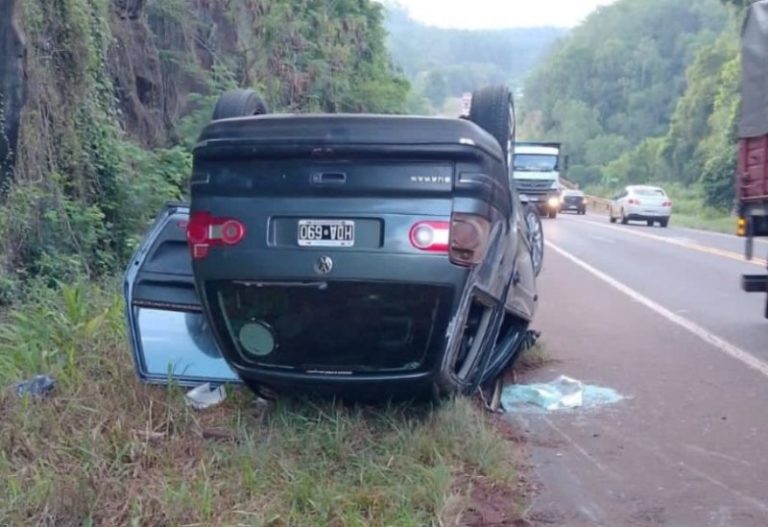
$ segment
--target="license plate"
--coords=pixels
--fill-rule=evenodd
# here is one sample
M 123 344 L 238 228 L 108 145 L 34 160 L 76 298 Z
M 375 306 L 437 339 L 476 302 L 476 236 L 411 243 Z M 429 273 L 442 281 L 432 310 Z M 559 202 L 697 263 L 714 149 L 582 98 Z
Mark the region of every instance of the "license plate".
M 354 246 L 355 234 L 355 225 L 354 221 L 348 220 L 299 220 L 298 225 L 298 245 L 309 247 L 350 247 Z

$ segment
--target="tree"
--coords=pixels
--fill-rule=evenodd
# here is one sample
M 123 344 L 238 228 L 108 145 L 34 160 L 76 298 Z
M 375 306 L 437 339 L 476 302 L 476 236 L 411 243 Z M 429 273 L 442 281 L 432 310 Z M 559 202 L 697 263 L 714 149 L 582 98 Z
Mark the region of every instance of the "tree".
M 541 113 L 541 124 L 546 135 L 555 128 L 564 126 L 562 116 L 557 116 L 557 107 L 565 100 L 577 100 L 596 112 L 598 125 L 589 139 L 603 133 L 624 137 L 633 145 L 665 133 L 673 110 L 685 87 L 685 70 L 699 47 L 711 44 L 727 22 L 727 13 L 718 0 L 694 0 L 690 2 L 675 0 L 621 0 L 594 13 L 567 38 L 562 41 L 526 82 L 525 97 L 521 110 L 523 117 L 534 110 Z

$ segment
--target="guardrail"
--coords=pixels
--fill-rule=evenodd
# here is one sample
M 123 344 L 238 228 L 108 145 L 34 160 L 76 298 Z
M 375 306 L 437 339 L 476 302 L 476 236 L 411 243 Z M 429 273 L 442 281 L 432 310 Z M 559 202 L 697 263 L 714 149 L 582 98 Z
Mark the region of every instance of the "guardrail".
M 587 208 L 593 212 L 599 213 L 607 215 L 609 210 L 611 201 L 607 199 L 589 195 L 585 195 L 587 202 Z

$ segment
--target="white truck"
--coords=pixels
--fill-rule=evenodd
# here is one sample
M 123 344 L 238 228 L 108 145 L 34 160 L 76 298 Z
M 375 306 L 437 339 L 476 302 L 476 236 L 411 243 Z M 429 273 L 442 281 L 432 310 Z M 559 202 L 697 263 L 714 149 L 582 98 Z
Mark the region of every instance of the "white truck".
M 536 205 L 540 214 L 547 215 L 553 219 L 557 217 L 560 202 L 561 180 L 561 172 L 567 168 L 567 157 L 561 156 L 561 144 L 549 142 L 516 142 L 514 148 L 513 172 L 512 174 L 513 182 L 519 194 L 527 201 Z

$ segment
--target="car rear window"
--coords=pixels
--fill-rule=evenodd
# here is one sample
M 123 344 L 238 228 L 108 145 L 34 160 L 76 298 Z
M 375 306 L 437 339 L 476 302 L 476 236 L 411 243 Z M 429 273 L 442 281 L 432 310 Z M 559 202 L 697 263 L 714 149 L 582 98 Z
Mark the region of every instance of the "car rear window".
M 661 189 L 649 189 L 634 189 L 634 194 L 641 196 L 658 196 L 662 197 L 666 196 L 665 192 Z
M 221 316 L 235 350 L 248 362 L 269 366 L 309 370 L 336 370 L 352 372 L 381 371 L 414 371 L 419 369 L 432 345 L 441 345 L 450 312 L 452 295 L 450 288 L 418 285 L 343 282 L 318 283 L 299 285 L 268 285 L 251 286 L 234 282 L 216 282 L 210 285 L 219 301 L 215 316 Z

